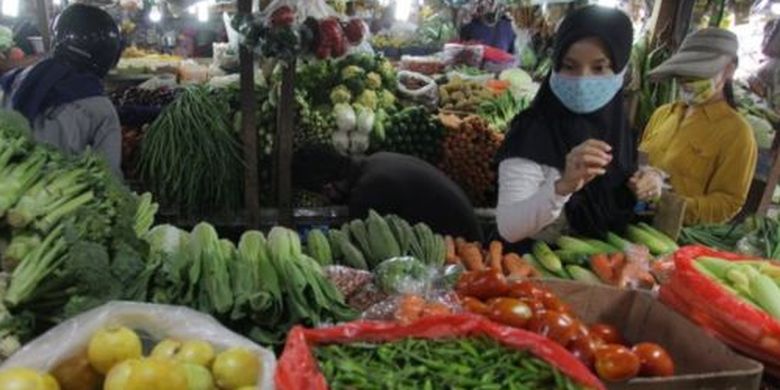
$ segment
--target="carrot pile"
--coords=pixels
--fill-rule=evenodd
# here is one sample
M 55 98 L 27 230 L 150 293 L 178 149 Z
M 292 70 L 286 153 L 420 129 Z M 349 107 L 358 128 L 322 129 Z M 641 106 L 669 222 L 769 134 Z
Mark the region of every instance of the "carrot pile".
M 465 267 L 469 271 L 494 270 L 512 279 L 523 279 L 541 276 L 537 269 L 522 258 L 517 254 L 512 252 L 504 253 L 504 249 L 502 243 L 498 241 L 491 242 L 485 251 L 479 243 L 472 242 L 468 242 L 461 238 L 455 239 L 447 235 L 445 242 L 447 250 L 446 255 L 446 264 L 459 264 Z

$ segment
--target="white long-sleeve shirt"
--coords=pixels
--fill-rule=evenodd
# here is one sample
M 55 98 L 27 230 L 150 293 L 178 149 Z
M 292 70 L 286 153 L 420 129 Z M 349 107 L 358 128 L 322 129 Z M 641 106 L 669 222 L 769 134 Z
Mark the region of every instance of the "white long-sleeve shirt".
M 499 166 L 499 190 L 496 217 L 499 233 L 504 239 L 510 242 L 516 242 L 534 236 L 558 220 L 570 196 L 561 196 L 555 193 L 555 182 L 562 176 L 556 168 L 539 164 L 533 161 L 522 158 L 510 158 L 501 162 Z

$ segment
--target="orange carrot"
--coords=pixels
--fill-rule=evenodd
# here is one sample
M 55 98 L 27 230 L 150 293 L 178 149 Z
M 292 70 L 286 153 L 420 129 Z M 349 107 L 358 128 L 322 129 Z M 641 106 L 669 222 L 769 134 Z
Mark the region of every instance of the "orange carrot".
M 614 282 L 615 274 L 610 260 L 607 255 L 601 254 L 591 256 L 590 261 L 591 268 L 595 274 L 596 273 L 602 281 L 608 284 L 612 284 Z
M 503 267 L 507 274 L 508 278 L 523 279 L 529 277 L 533 269 L 534 268 L 524 261 L 518 254 L 514 253 L 509 253 L 503 256 Z
M 485 267 L 480 249 L 476 245 L 472 244 L 465 244 L 460 254 L 463 262 L 467 269 L 471 271 L 480 271 L 485 269 Z
M 446 262 L 449 264 L 455 263 L 459 263 L 458 258 L 456 252 L 454 239 L 450 236 L 448 234 L 445 238 L 446 254 Z
M 455 242 L 456 254 L 462 257 L 463 257 L 463 252 L 466 245 L 468 244 L 466 240 L 461 237 L 455 238 Z
M 394 314 L 395 319 L 402 324 L 409 324 L 419 319 L 426 305 L 426 301 L 418 295 L 406 295 L 401 300 Z
M 488 263 L 489 268 L 496 270 L 503 274 L 504 270 L 502 266 L 503 246 L 500 241 L 492 241 L 489 246 Z

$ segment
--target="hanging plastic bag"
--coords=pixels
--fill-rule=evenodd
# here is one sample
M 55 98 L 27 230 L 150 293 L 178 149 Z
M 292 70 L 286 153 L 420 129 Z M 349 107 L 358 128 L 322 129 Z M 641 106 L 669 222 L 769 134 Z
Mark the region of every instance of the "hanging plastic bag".
M 699 272 L 694 266 L 694 261 L 700 257 L 707 256 L 731 261 L 756 260 L 747 256 L 713 250 L 705 247 L 692 246 L 680 249 L 675 255 L 675 269 L 669 282 L 661 287 L 659 295 L 660 300 L 684 315 L 715 336 L 741 352 L 763 362 L 769 372 L 780 373 L 780 322 L 768 314 L 737 298 L 731 293 Z
M 58 363 L 80 352 L 87 346 L 92 335 L 106 326 L 119 325 L 133 329 L 142 334 L 145 341 L 155 342 L 167 338 L 183 340 L 200 340 L 209 342 L 219 351 L 233 347 L 242 347 L 256 353 L 261 363 L 261 370 L 258 389 L 265 390 L 273 389 L 272 375 L 277 365 L 273 352 L 259 346 L 250 340 L 227 329 L 212 317 L 185 307 L 131 302 L 116 301 L 83 313 L 64 322 L 48 331 L 23 347 L 0 366 L 0 371 L 16 367 L 22 367 L 47 372 L 56 367 Z
M 325 0 L 275 0 L 263 9 L 263 16 L 269 20 L 272 16 L 274 12 L 282 7 L 288 7 L 294 11 L 296 23 L 301 24 L 308 18 L 313 18 L 319 20 L 334 17 L 338 18 L 342 16 L 326 3 Z
M 397 75 L 398 85 L 397 83 L 398 92 L 404 97 L 415 102 L 423 104 L 430 107 L 435 107 L 438 103 L 438 86 L 434 79 L 420 73 L 408 71 L 399 71 Z
M 358 321 L 328 328 L 308 329 L 298 326 L 293 328 L 288 335 L 284 351 L 278 362 L 275 381 L 278 390 L 327 390 L 328 386 L 312 353 L 312 348 L 322 344 L 343 344 L 357 342 L 371 342 L 376 343 L 397 341 L 405 338 L 438 339 L 445 338 L 486 336 L 510 348 L 527 351 L 550 364 L 575 381 L 592 389 L 606 389 L 603 385 L 583 364 L 561 346 L 546 338 L 521 329 L 496 324 L 480 316 L 469 314 L 428 316 L 410 325 L 404 325 L 388 322 Z

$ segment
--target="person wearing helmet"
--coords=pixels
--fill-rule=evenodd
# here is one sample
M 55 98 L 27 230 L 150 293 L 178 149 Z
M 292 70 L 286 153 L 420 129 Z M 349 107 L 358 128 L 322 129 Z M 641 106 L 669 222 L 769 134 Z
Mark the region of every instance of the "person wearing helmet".
M 111 101 L 105 96 L 101 80 L 118 61 L 122 50 L 119 27 L 108 13 L 96 7 L 80 4 L 74 4 L 65 9 L 54 22 L 52 54 L 31 66 L 7 72 L 0 80 L 0 86 L 4 92 L 2 100 L 4 108 L 18 111 L 28 119 L 36 140 L 53 145 L 67 153 L 80 154 L 89 148 L 103 155 L 114 173 L 121 178 L 121 130 L 118 115 Z

